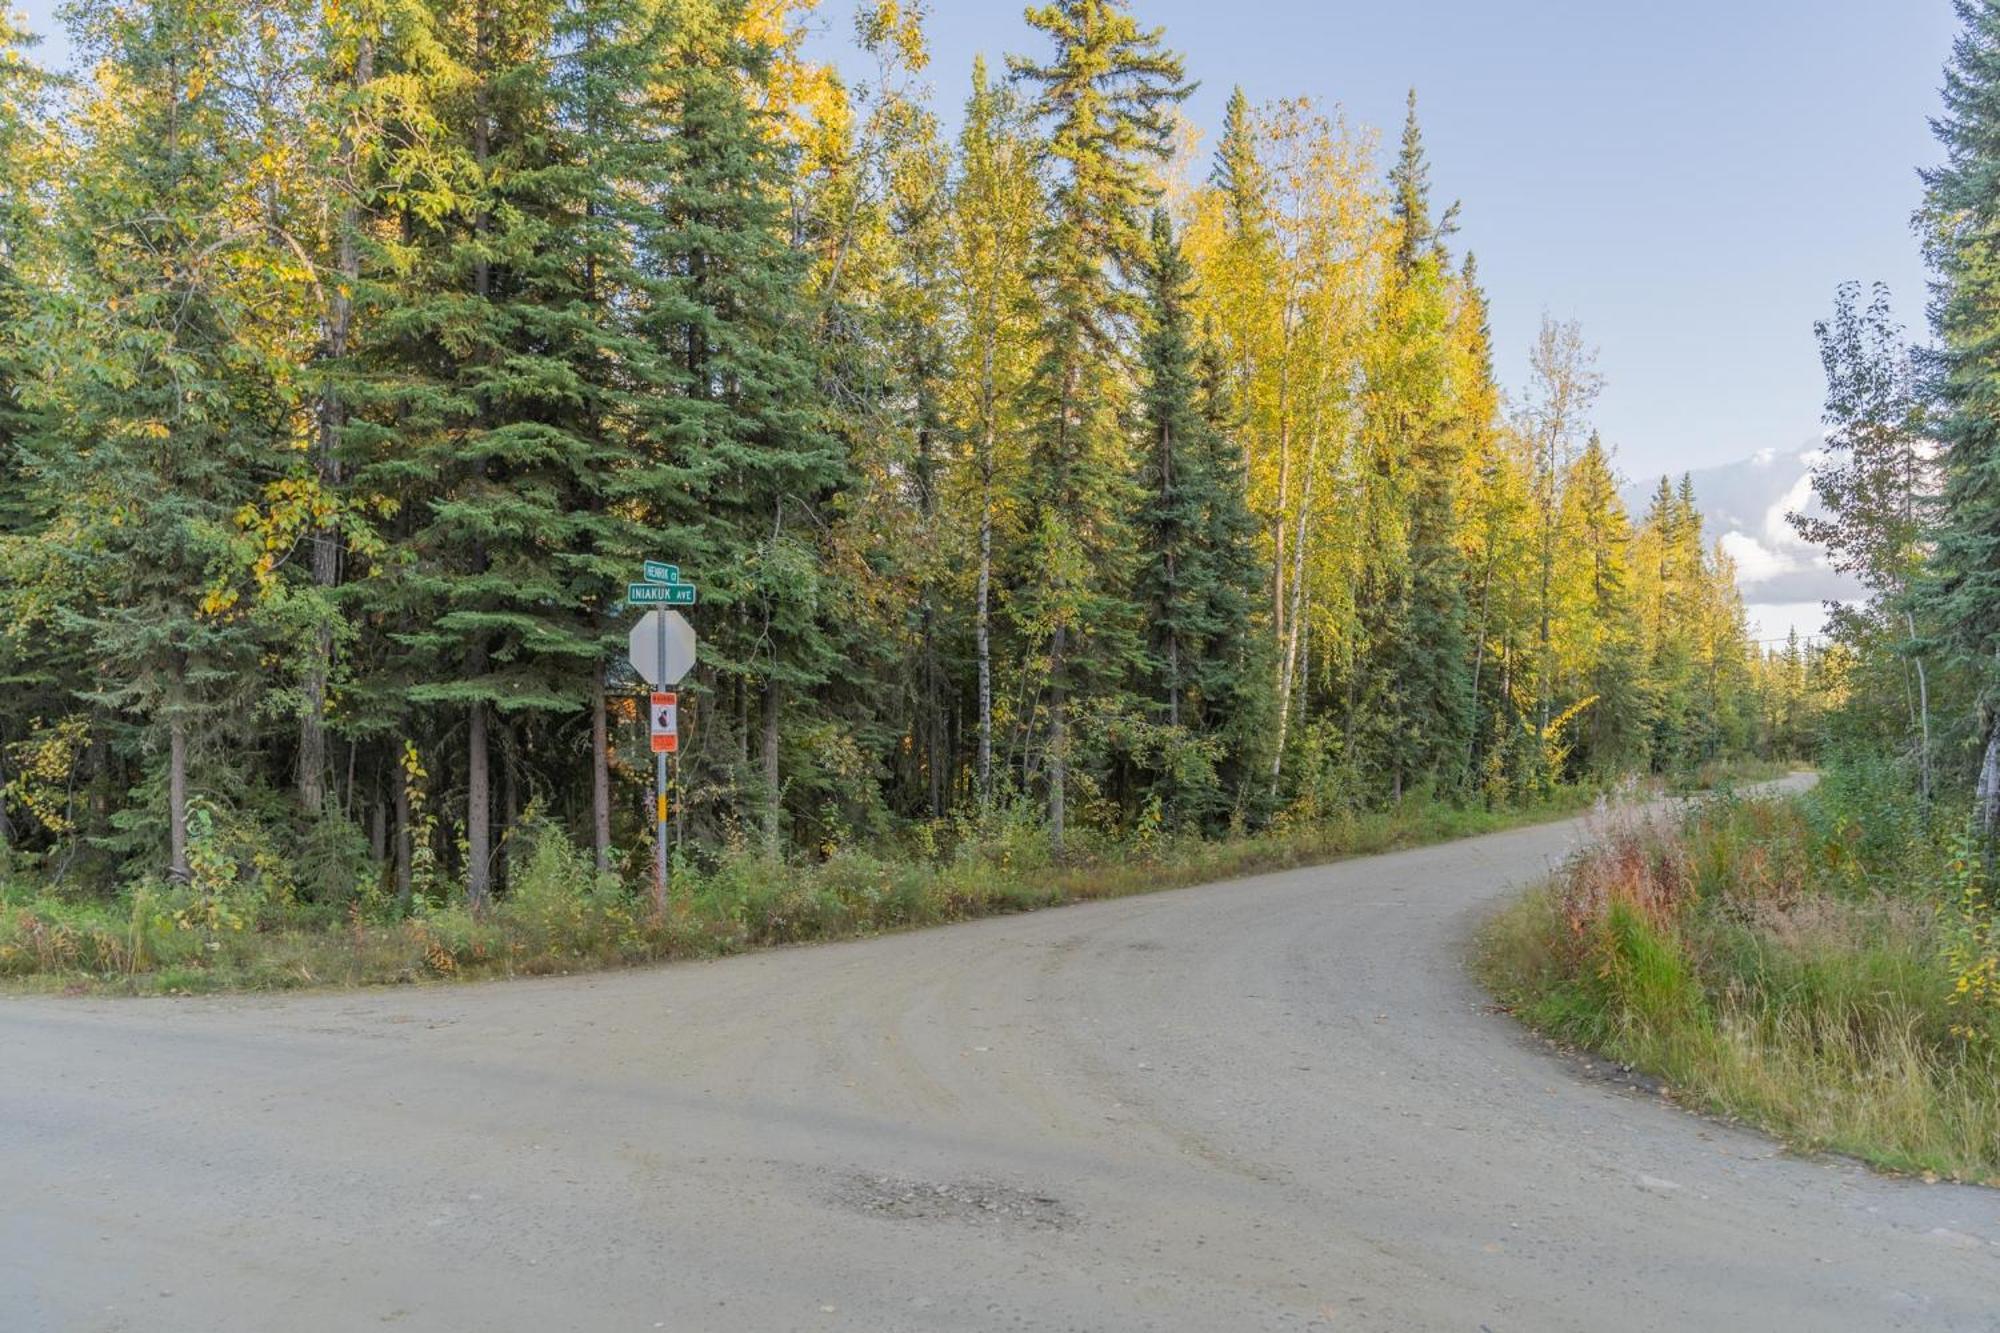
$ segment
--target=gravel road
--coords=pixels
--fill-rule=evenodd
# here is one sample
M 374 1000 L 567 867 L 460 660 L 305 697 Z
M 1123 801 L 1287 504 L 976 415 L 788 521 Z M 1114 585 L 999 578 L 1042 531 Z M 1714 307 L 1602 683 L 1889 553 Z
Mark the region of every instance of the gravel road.
M 298 996 L 154 1001 L 0 1000 L 0 1330 L 38 1330 L 1094 1330 L 2000 1329 L 2000 1192 L 1921 1185 L 1786 1155 L 1762 1137 L 1702 1120 L 1555 1056 L 1487 1007 L 1463 966 L 1481 912 L 1587 835 L 1574 822 L 1251 880 L 847 944 L 583 979 Z

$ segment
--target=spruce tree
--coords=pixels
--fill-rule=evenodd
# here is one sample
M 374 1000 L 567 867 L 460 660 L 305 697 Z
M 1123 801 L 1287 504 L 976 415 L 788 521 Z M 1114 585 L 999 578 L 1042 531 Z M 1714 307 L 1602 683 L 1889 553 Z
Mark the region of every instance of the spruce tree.
M 702 633 L 714 691 L 690 758 L 711 787 L 752 795 L 766 850 L 774 855 L 783 849 L 782 745 L 787 712 L 804 706 L 838 667 L 838 646 L 827 625 L 842 611 L 820 547 L 820 510 L 848 474 L 838 441 L 822 428 L 803 293 L 804 259 L 787 243 L 785 189 L 791 159 L 767 113 L 750 100 L 772 52 L 740 36 L 743 3 L 675 5 L 678 26 L 660 90 L 667 117 L 665 173 L 645 264 L 657 286 L 639 326 L 673 372 L 667 391 L 655 394 L 641 416 L 654 537 L 677 554 L 703 588 Z M 735 734 L 737 755 L 720 752 L 717 733 Z M 758 735 L 758 760 L 750 762 L 749 740 Z
M 1647 564 L 1648 604 L 1641 607 L 1648 647 L 1646 666 L 1647 698 L 1650 705 L 1650 751 L 1653 770 L 1666 773 L 1689 762 L 1703 747 L 1707 720 L 1701 716 L 1697 694 L 1698 645 L 1695 632 L 1702 574 L 1703 544 L 1700 513 L 1694 506 L 1691 479 L 1684 477 L 1678 489 L 1670 477 L 1661 477 L 1640 530 L 1637 547 Z
M 1432 220 L 1429 173 L 1412 90 L 1401 151 L 1390 178 L 1392 216 L 1396 226 L 1395 260 L 1383 304 L 1384 355 L 1372 378 L 1370 434 L 1391 437 L 1377 444 L 1378 456 L 1397 459 L 1407 468 L 1407 555 L 1400 568 L 1389 566 L 1360 603 L 1369 643 L 1367 699 L 1385 746 L 1392 794 L 1399 798 L 1409 777 L 1452 778 L 1471 740 L 1472 663 L 1457 494 L 1467 438 L 1453 418 L 1448 277 L 1442 241 L 1453 229 L 1456 205 L 1439 221 Z
M 611 510 L 630 487 L 622 478 L 632 404 L 651 387 L 644 347 L 617 316 L 633 264 L 626 251 L 628 190 L 648 173 L 628 159 L 648 142 L 648 126 L 631 123 L 653 70 L 648 13 L 606 1 L 575 11 L 532 0 L 496 9 L 432 11 L 427 42 L 410 33 L 392 57 L 414 63 L 405 73 L 429 98 L 378 168 L 388 241 L 371 267 L 376 281 L 352 396 L 367 406 L 346 429 L 365 484 L 395 496 L 405 518 L 395 557 L 364 596 L 402 650 L 402 696 L 414 711 L 443 706 L 463 714 L 465 885 L 471 903 L 486 902 L 502 858 L 493 833 L 497 757 L 504 837 L 532 778 L 521 758 L 537 718 L 581 717 L 598 703 L 606 651 L 617 636 L 605 620 L 639 544 Z
M 591 842 L 600 873 L 611 865 L 615 807 L 609 681 L 622 670 L 630 611 L 623 605 L 626 588 L 644 559 L 676 557 L 678 551 L 657 548 L 649 520 L 658 510 L 660 477 L 647 461 L 641 426 L 655 394 L 676 380 L 665 350 L 639 328 L 639 313 L 663 294 L 650 245 L 663 220 L 653 198 L 670 171 L 665 111 L 656 95 L 673 54 L 674 28 L 658 0 L 573 0 L 558 8 L 552 26 L 551 122 L 555 135 L 548 189 L 561 217 L 547 244 L 565 260 L 552 273 L 562 346 L 573 380 L 560 422 L 571 439 L 575 462 L 566 492 L 572 535 L 555 560 L 583 636 L 595 641 L 591 655 L 576 654 L 588 707 Z
M 90 2 L 72 10 L 74 37 L 98 71 L 55 229 L 65 276 L 43 316 L 42 428 L 22 449 L 51 517 L 46 555 L 84 595 L 65 602 L 55 617 L 62 632 L 76 637 L 98 682 L 93 698 L 145 737 L 140 786 L 120 818 L 141 868 L 188 881 L 190 797 L 242 761 L 255 711 L 263 637 L 237 535 L 238 517 L 260 502 L 262 485 L 281 476 L 295 429 L 258 276 L 269 271 L 255 237 L 227 229 L 253 162 L 233 60 L 244 31 L 241 11 L 209 0 L 161 0 L 141 8 Z
M 1032 397 L 1033 434 L 1024 496 L 1028 539 L 1013 607 L 1016 619 L 1043 653 L 1047 724 L 1043 745 L 1051 843 L 1060 856 L 1066 833 L 1072 707 L 1120 681 L 1135 650 L 1126 582 L 1129 556 L 1126 445 L 1119 413 L 1130 329 L 1141 308 L 1133 286 L 1146 252 L 1144 214 L 1156 196 L 1149 169 L 1169 157 L 1173 124 L 1167 111 L 1190 94 L 1180 57 L 1162 47 L 1160 31 L 1141 29 L 1121 0 L 1059 0 L 1027 11 L 1028 22 L 1056 46 L 1046 63 L 1010 57 L 1013 76 L 1038 90 L 1037 116 L 1050 126 L 1047 151 L 1054 177 L 1048 216 L 1037 245 L 1032 274 L 1045 312 Z
M 1233 88 L 1225 108 L 1224 126 L 1209 182 L 1221 193 L 1231 234 L 1253 249 L 1260 248 L 1268 239 L 1271 181 L 1257 154 L 1256 133 L 1249 101 L 1240 85 Z
M 1203 357 L 1194 344 L 1192 273 L 1165 211 L 1155 211 L 1146 284 L 1147 323 L 1140 356 L 1142 438 L 1137 481 L 1141 500 L 1133 525 L 1140 555 L 1133 593 L 1146 631 L 1139 694 L 1173 733 L 1187 733 L 1195 743 L 1212 742 L 1210 762 L 1195 764 L 1177 734 L 1167 742 L 1182 755 L 1158 775 L 1161 796 L 1176 821 L 1212 829 L 1228 815 L 1235 796 L 1227 777 L 1243 767 L 1243 737 L 1234 729 L 1248 705 L 1246 657 L 1251 635 L 1249 616 L 1260 578 L 1254 563 L 1254 525 L 1245 500 L 1240 459 L 1234 458 L 1218 417 L 1227 412 L 1219 364 Z
M 1431 213 L 1429 165 L 1418 115 L 1416 89 L 1408 90 L 1406 116 L 1396 164 L 1390 175 L 1390 213 L 1397 227 L 1395 261 L 1398 271 L 1406 275 L 1414 271 L 1422 259 L 1430 255 L 1444 263 L 1444 241 L 1456 232 L 1459 204 L 1454 201 L 1440 218 L 1433 220 Z
M 954 425 L 947 417 L 952 327 L 948 315 L 952 250 L 949 150 L 939 141 L 936 119 L 929 111 L 897 102 L 884 165 L 889 264 L 878 300 L 887 364 L 884 395 L 899 479 L 899 508 L 906 516 L 893 562 L 906 570 L 909 599 L 905 630 L 911 649 L 905 656 L 910 717 L 898 732 L 909 737 L 906 783 L 918 793 L 917 806 L 935 819 L 947 814 L 955 766 L 951 748 L 951 670 L 959 637 L 949 585 L 963 552 L 945 506 L 953 483 Z
M 1260 817 L 1275 723 L 1270 640 L 1257 631 L 1256 615 L 1269 578 L 1258 547 L 1259 523 L 1249 503 L 1247 465 L 1240 439 L 1241 423 L 1219 341 L 1210 329 L 1202 339 L 1197 373 L 1204 428 L 1185 457 L 1191 477 L 1197 478 L 1203 494 L 1198 630 L 1205 650 L 1195 659 L 1190 679 L 1193 724 L 1223 743 L 1218 775 L 1237 819 Z
M 1924 173 L 1926 196 L 1921 218 L 1934 277 L 1932 319 L 1942 350 L 1937 433 L 1947 447 L 1945 487 L 1930 601 L 1955 656 L 1977 683 L 1978 728 L 1987 733 L 1976 796 L 1976 822 L 1989 839 L 2000 825 L 2000 417 L 1991 406 L 2000 395 L 2000 150 L 2000 0 L 1954 0 L 1962 28 L 1945 75 L 1943 113 L 1933 125 L 1946 154 L 1945 164 Z
M 1153 214 L 1150 264 L 1146 277 L 1147 326 L 1140 352 L 1142 438 L 1138 482 L 1142 501 L 1134 522 L 1140 560 L 1133 591 L 1146 631 L 1145 696 L 1171 727 L 1180 728 L 1189 670 L 1200 645 L 1190 581 L 1198 576 L 1194 569 L 1196 544 L 1204 538 L 1202 479 L 1189 474 L 1188 453 L 1205 452 L 1207 424 L 1196 407 L 1196 353 L 1191 338 L 1189 309 L 1191 274 L 1164 210 Z
M 51 498 L 36 488 L 22 452 L 23 441 L 41 428 L 22 398 L 30 354 L 24 342 L 32 325 L 38 281 L 32 252 L 43 233 L 38 175 L 44 164 L 43 119 L 47 113 L 48 78 L 27 58 L 33 38 L 17 27 L 11 15 L 0 14 L 0 865 L 20 837 L 5 793 L 11 774 L 8 748 L 49 712 L 65 711 L 59 656 L 25 591 L 35 583 L 34 535 L 40 532 Z
M 1517 565 L 1522 553 L 1509 547 L 1520 534 L 1524 495 L 1514 487 L 1520 476 L 1511 440 L 1500 427 L 1500 394 L 1494 374 L 1488 301 L 1479 281 L 1476 257 L 1468 252 L 1458 279 L 1459 301 L 1452 328 L 1457 382 L 1455 428 L 1462 437 L 1463 516 L 1460 539 L 1466 562 L 1467 626 L 1473 656 L 1469 683 L 1469 736 L 1462 776 L 1469 787 L 1481 768 L 1481 750 L 1491 730 L 1490 721 L 1511 709 L 1511 701 L 1497 694 L 1491 660 L 1490 631 L 1504 615 L 1509 584 L 1507 565 Z
M 1565 577 L 1578 588 L 1573 601 L 1583 633 L 1579 648 L 1586 674 L 1585 689 L 1594 700 L 1582 725 L 1581 766 L 1607 778 L 1630 769 L 1644 754 L 1643 720 L 1647 710 L 1629 571 L 1630 528 L 1609 454 L 1594 432 L 1566 482 L 1564 500 L 1570 511 L 1565 523 L 1571 545 Z

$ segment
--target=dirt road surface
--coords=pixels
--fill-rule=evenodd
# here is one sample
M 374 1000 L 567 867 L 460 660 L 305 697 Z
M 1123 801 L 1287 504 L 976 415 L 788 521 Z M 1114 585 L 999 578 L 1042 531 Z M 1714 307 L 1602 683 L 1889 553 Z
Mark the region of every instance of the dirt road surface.
M 297 996 L 154 1001 L 0 1000 L 0 1329 L 33 1330 L 1111 1330 L 2000 1329 L 2000 1192 L 1889 1180 L 1846 1164 L 1792 1159 L 1766 1139 L 1682 1113 L 1650 1093 L 1587 1077 L 1490 1010 L 1463 968 L 1468 936 L 1499 894 L 1541 872 L 1586 833 L 1567 823 L 1252 880 L 847 944 L 583 979 Z

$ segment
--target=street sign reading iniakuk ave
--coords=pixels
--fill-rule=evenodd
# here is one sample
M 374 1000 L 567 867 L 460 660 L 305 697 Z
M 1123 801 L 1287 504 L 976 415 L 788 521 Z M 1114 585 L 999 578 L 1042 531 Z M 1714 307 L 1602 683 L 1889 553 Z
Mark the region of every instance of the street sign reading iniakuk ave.
M 696 585 L 685 583 L 636 583 L 628 585 L 628 604 L 636 606 L 692 606 L 697 604 L 698 598 Z

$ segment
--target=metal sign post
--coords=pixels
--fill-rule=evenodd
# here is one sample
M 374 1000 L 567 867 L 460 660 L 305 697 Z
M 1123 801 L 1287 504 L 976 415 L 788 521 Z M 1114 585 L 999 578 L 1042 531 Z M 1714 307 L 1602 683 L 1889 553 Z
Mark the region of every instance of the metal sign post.
M 669 896 L 668 827 L 670 811 L 669 756 L 678 768 L 678 696 L 670 692 L 694 668 L 699 644 L 694 630 L 679 612 L 664 607 L 696 605 L 697 595 L 694 585 L 681 582 L 678 566 L 648 560 L 643 568 L 646 581 L 628 587 L 628 605 L 662 607 L 647 613 L 632 627 L 628 656 L 633 669 L 654 688 L 648 722 L 655 754 L 655 907 L 664 914 Z
M 656 745 L 656 810 L 656 886 L 655 890 L 656 910 L 664 916 L 668 899 L 669 874 L 668 857 L 668 820 L 667 751 Z M 659 677 L 664 683 L 668 665 L 668 630 L 662 615 L 656 635 L 656 666 Z M 654 721 L 657 728 L 661 709 L 656 707 Z

